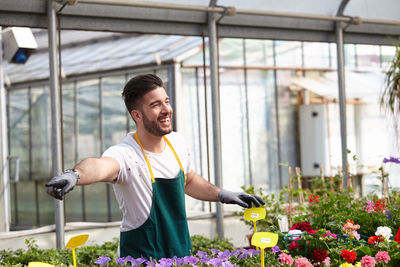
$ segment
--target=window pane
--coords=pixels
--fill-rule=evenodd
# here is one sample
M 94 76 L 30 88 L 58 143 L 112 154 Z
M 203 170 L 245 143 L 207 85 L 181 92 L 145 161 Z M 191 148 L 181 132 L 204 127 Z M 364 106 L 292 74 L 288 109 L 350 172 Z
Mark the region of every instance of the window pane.
M 100 126 L 99 122 L 99 80 L 97 79 L 79 82 L 77 83 L 78 101 L 78 123 L 79 127 L 78 146 L 78 161 L 88 157 L 100 157 L 100 139 L 99 130 Z
M 275 192 L 279 187 L 278 153 L 276 129 L 275 110 L 275 95 L 273 71 L 253 70 L 248 70 L 248 95 L 250 143 L 252 176 L 252 183 L 257 188 L 262 186 L 269 192 Z
M 65 168 L 72 168 L 76 163 L 77 158 L 76 151 L 76 146 L 77 136 L 76 132 L 77 128 L 76 122 L 76 107 L 75 96 L 74 83 L 63 84 L 62 96 L 63 118 L 63 126 L 64 158 L 64 164 Z
M 355 68 L 356 66 L 355 46 L 354 44 L 344 44 L 344 63 L 345 67 L 351 68 Z
M 107 201 L 106 188 L 107 184 L 103 183 L 90 184 L 92 185 L 85 186 L 85 194 L 86 216 L 86 220 L 93 222 L 104 222 L 108 221 L 107 216 Z
M 22 90 L 10 91 L 9 94 L 9 131 L 10 155 L 14 157 L 18 157 L 20 160 L 20 165 L 19 174 L 20 180 L 25 180 L 29 179 L 29 151 L 30 147 L 29 140 L 29 107 L 28 92 L 27 88 Z M 12 160 L 10 166 L 10 177 L 12 180 L 15 175 L 15 160 Z
M 315 68 L 328 68 L 329 66 L 330 61 L 329 55 L 330 57 L 329 50 L 329 44 L 327 43 L 313 42 L 303 42 L 304 52 L 304 67 Z
M 230 70 L 221 72 L 221 97 L 220 102 L 221 126 L 222 164 L 224 180 L 223 184 L 226 189 L 235 190 L 240 190 L 240 187 L 249 183 L 249 161 L 248 157 L 247 120 L 244 75 L 243 70 Z
M 102 100 L 103 124 L 103 130 L 104 146 L 102 150 L 104 150 L 107 148 L 120 142 L 126 135 L 127 112 L 121 94 L 125 84 L 125 76 L 117 76 L 115 77 L 108 77 L 102 79 Z
M 281 160 L 283 163 L 287 163 L 293 168 L 300 165 L 298 146 L 298 135 L 297 104 L 297 97 L 296 93 L 291 92 L 289 88 L 290 82 L 289 83 L 291 77 L 296 77 L 296 71 L 277 71 L 278 96 L 279 108 L 279 124 L 280 144 Z M 283 182 L 283 185 L 287 184 L 288 180 L 288 168 L 281 166 L 281 170 Z
M 35 184 L 35 181 L 21 181 L 16 184 L 16 188 L 18 207 L 18 227 L 25 227 L 29 228 L 33 225 L 36 225 L 36 217 Z
M 41 87 L 31 88 L 31 128 L 32 140 L 31 138 L 32 145 L 31 149 L 32 161 L 32 179 L 42 179 L 48 180 L 51 176 L 52 167 L 51 144 L 51 127 L 49 87 Z
M 243 66 L 244 64 L 243 51 L 243 39 L 233 38 L 225 38 L 219 41 L 219 62 L 220 66 Z
M 276 64 L 277 66 L 286 67 L 301 67 L 302 65 L 302 59 L 301 42 L 293 41 L 275 41 L 275 43 L 276 49 L 275 47 L 276 55 Z
M 380 55 L 379 46 L 375 45 L 363 45 L 358 44 L 356 45 L 357 61 L 357 67 L 362 69 L 369 68 L 379 68 L 381 63 L 380 60 Z
M 82 198 L 82 191 L 84 187 L 82 186 L 76 186 L 73 190 L 66 195 L 65 200 L 65 213 L 66 221 L 69 222 L 80 221 L 84 221 L 83 212 L 83 205 L 86 203 L 83 203 Z M 89 186 L 85 186 L 85 188 L 87 187 Z
M 385 70 L 387 70 L 390 65 L 395 54 L 396 49 L 395 48 L 394 46 L 381 46 L 381 54 L 382 68 Z
M 40 225 L 47 225 L 54 224 L 55 217 L 54 216 L 54 198 L 47 194 L 45 185 L 44 184 L 48 181 L 38 181 L 38 197 L 39 207 L 40 221 Z
M 262 40 L 247 39 L 245 40 L 246 54 L 246 65 L 249 66 L 273 66 L 274 64 L 273 53 L 273 41 L 271 40 Z

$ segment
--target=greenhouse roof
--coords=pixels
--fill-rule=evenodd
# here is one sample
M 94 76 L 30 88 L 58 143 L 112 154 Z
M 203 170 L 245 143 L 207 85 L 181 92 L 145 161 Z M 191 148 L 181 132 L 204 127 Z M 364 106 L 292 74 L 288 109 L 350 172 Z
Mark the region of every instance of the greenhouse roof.
M 313 0 L 294 1 L 290 0 L 271 1 L 259 0 L 244 1 L 240 0 L 151 0 L 143 0 L 139 1 L 131 0 L 95 0 L 63 1 L 59 0 L 57 7 L 61 29 L 68 29 L 133 33 L 149 33 L 199 36 L 208 34 L 208 13 L 216 14 L 218 22 L 218 33 L 220 37 L 230 37 L 331 42 L 335 41 L 335 22 L 342 22 L 347 25 L 344 30 L 344 43 L 391 44 L 400 34 L 400 0 L 331 0 L 327 1 Z M 0 26 L 23 26 L 37 28 L 47 28 L 47 0 L 2 0 L 0 7 Z M 210 3 L 218 5 L 210 7 Z
M 75 39 L 61 38 L 65 40 L 61 58 L 62 64 L 62 75 L 66 77 L 71 77 L 71 75 L 78 75 L 94 73 L 100 73 L 105 71 L 125 69 L 142 66 L 155 65 L 176 61 L 178 57 L 197 52 L 201 47 L 202 43 L 201 38 L 195 37 L 156 35 L 129 35 L 125 34 L 111 35 L 101 35 L 92 32 L 74 31 L 63 31 L 67 38 L 69 35 Z M 46 43 L 41 43 L 41 39 L 47 39 L 47 34 L 45 38 L 39 38 L 38 45 L 44 49 L 32 54 L 29 59 L 25 64 L 6 63 L 5 66 L 6 81 L 8 85 L 12 85 L 20 83 L 49 79 L 49 61 L 48 50 L 45 49 Z M 78 39 L 86 41 L 78 43 L 72 41 Z

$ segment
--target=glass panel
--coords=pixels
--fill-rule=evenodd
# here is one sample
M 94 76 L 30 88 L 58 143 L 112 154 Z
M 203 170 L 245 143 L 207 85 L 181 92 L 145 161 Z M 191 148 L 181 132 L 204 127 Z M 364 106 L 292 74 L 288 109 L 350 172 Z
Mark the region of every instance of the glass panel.
M 100 126 L 99 121 L 99 79 L 92 79 L 94 80 L 81 81 L 77 83 L 78 101 L 78 123 L 79 127 L 78 146 L 78 161 L 88 157 L 100 157 L 100 139 L 99 130 Z
M 287 163 L 293 168 L 300 165 L 298 139 L 297 100 L 297 95 L 289 89 L 290 82 L 289 81 L 291 77 L 296 77 L 296 71 L 277 71 L 278 96 L 279 116 L 279 126 L 280 142 L 281 162 L 283 163 Z M 284 185 L 288 183 L 288 167 L 281 166 L 282 181 Z
M 107 149 L 107 148 L 120 142 L 127 134 L 126 129 L 127 118 L 126 117 L 127 112 L 121 94 L 125 84 L 125 76 L 117 76 L 115 77 L 108 77 L 102 79 L 102 100 L 103 124 L 103 131 L 104 145 L 103 150 Z
M 344 44 L 344 63 L 345 67 L 351 68 L 355 68 L 357 64 L 356 63 L 355 46 L 354 44 Z
M 276 64 L 277 66 L 286 67 L 301 67 L 302 65 L 302 59 L 301 42 L 293 41 L 275 41 L 275 43 L 276 49 L 275 47 L 276 55 Z
M 192 167 L 195 172 L 201 175 L 206 179 L 208 178 L 207 167 L 207 150 L 206 133 L 204 101 L 204 97 L 203 74 L 198 79 L 197 75 L 199 74 L 196 69 L 188 68 L 183 68 L 181 71 L 181 78 L 184 83 L 184 90 L 182 90 L 183 95 L 182 104 L 182 110 L 179 114 L 179 116 L 183 117 L 181 121 L 183 122 L 182 128 L 182 133 L 188 142 L 187 143 L 192 153 Z M 192 198 L 187 198 L 187 207 L 192 211 L 204 211 L 206 203 Z
M 225 38 L 219 41 L 219 62 L 220 66 L 243 66 L 244 64 L 243 49 L 243 39 L 235 38 Z
M 48 181 L 38 181 L 38 195 L 39 207 L 40 221 L 40 225 L 47 225 L 54 224 L 54 198 L 47 194 L 45 185 L 44 184 Z
M 76 110 L 76 105 L 75 98 L 76 96 L 74 88 L 76 83 L 63 84 L 62 95 L 63 119 L 63 127 L 64 159 L 64 165 L 65 169 L 72 168 L 76 164 L 77 158 L 76 150 L 77 142 L 77 136 L 76 129 L 77 131 Z
M 394 46 L 381 46 L 381 56 L 382 68 L 385 70 L 387 70 L 390 65 L 395 54 L 396 49 L 395 48 Z
M 29 179 L 29 136 L 29 110 L 28 89 L 22 89 L 24 90 L 9 91 L 9 140 L 10 150 L 9 152 L 11 156 L 20 158 L 20 165 L 19 174 L 20 180 L 25 180 Z M 10 177 L 12 180 L 15 175 L 15 160 L 12 160 L 10 164 Z
M 249 121 L 250 151 L 252 175 L 252 183 L 257 188 L 261 186 L 269 192 L 275 192 L 279 187 L 279 181 L 278 156 L 276 121 L 274 80 L 273 71 L 255 70 L 248 70 L 248 93 Z
M 245 40 L 246 54 L 246 65 L 249 66 L 272 66 L 274 65 L 273 54 L 273 41 L 271 40 L 264 40 L 247 39 Z
M 35 179 L 48 180 L 51 176 L 52 167 L 51 144 L 51 120 L 49 87 L 43 87 L 31 88 L 31 132 L 32 136 L 31 140 L 32 170 L 32 178 Z
M 36 211 L 35 188 L 35 181 L 21 181 L 16 184 L 16 189 L 18 205 L 18 228 L 29 228 L 34 225 L 36 225 L 37 220 L 36 215 Z
M 328 43 L 312 42 L 303 42 L 304 52 L 304 67 L 315 68 L 328 68 L 329 66 L 330 61 L 329 55 L 330 57 L 329 45 Z
M 82 191 L 83 187 L 81 186 L 76 186 L 73 190 L 66 195 L 65 200 L 65 213 L 66 221 L 69 222 L 80 221 L 84 221 L 83 212 L 83 205 L 86 203 L 83 203 L 82 198 Z M 90 186 L 85 186 L 85 188 L 89 187 Z
M 330 48 L 330 53 L 331 57 L 330 62 L 330 67 L 333 68 L 337 68 L 337 52 L 336 43 L 331 43 L 329 44 Z
M 106 188 L 107 184 L 103 183 L 90 184 L 92 185 L 85 186 L 85 194 L 86 216 L 86 220 L 92 222 L 104 222 L 108 221 L 107 208 L 107 201 Z
M 220 103 L 221 125 L 222 165 L 224 180 L 223 184 L 226 189 L 238 191 L 243 184 L 248 184 L 249 178 L 248 152 L 247 125 L 246 98 L 245 93 L 244 74 L 244 70 L 225 70 L 221 72 L 220 79 L 221 83 L 220 87 L 221 93 Z
M 363 45 L 358 44 L 356 45 L 357 61 L 357 67 L 365 69 L 366 68 L 379 68 L 381 64 L 379 46 L 375 45 Z

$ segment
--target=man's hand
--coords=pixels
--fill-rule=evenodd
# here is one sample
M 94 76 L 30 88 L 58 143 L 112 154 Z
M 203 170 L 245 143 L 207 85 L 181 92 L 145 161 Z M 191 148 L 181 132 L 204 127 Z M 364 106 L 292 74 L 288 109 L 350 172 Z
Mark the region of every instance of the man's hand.
M 45 184 L 47 188 L 47 193 L 57 199 L 62 200 L 63 200 L 64 195 L 71 191 L 75 186 L 77 182 L 79 179 L 79 175 L 75 172 L 72 170 L 68 170 L 58 176 L 53 177 L 50 181 Z
M 250 208 L 253 204 L 257 207 L 262 206 L 260 205 L 265 205 L 265 202 L 259 197 L 254 195 L 250 195 L 246 193 L 242 192 L 233 192 L 225 190 L 221 190 L 218 195 L 218 198 L 220 202 L 227 204 L 236 204 L 241 206 L 244 208 Z

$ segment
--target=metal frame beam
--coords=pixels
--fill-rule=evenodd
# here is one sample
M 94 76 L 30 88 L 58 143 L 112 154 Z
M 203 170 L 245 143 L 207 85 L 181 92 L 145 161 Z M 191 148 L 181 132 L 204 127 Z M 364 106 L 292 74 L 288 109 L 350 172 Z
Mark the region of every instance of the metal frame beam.
M 108 5 L 106 9 L 103 5 L 83 3 L 79 2 L 76 6 L 67 6 L 58 14 L 61 29 L 68 29 L 133 33 L 149 33 L 199 36 L 208 32 L 207 11 L 179 10 L 137 6 L 128 6 Z M 231 37 L 288 40 L 313 41 L 335 41 L 335 21 L 352 23 L 352 18 L 340 16 L 318 16 L 310 14 L 294 14 L 279 12 L 236 10 L 236 16 L 227 16 L 218 23 L 219 37 Z M 47 28 L 46 1 L 42 0 L 3 0 L 0 9 L 0 26 L 24 26 L 36 28 Z M 391 44 L 400 34 L 400 22 L 392 21 L 361 19 L 362 24 L 347 27 L 343 37 L 345 43 Z M 202 7 L 220 12 L 221 8 Z M 58 10 L 62 7 L 57 5 Z

